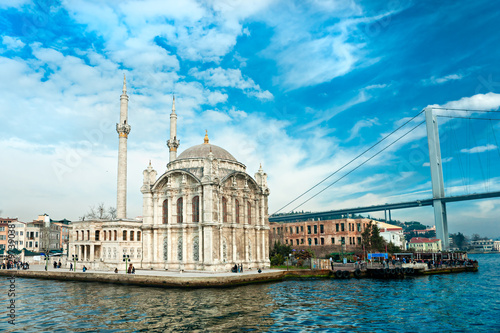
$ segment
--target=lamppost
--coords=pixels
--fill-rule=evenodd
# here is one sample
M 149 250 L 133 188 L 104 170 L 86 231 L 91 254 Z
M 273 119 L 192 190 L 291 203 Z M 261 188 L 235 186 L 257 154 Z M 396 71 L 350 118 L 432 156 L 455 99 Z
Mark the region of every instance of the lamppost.
M 289 262 L 291 265 L 291 258 L 292 254 L 290 252 L 289 257 L 289 259 L 287 261 L 287 272 L 288 270 Z
M 128 270 L 128 262 L 130 257 L 128 256 L 130 255 L 123 255 L 123 260 L 126 264 L 125 271 L 127 274 Z
M 45 260 L 46 262 L 45 267 L 45 271 L 49 270 L 48 269 L 48 265 L 49 255 L 47 250 L 45 253 Z
M 73 271 L 76 272 L 76 263 L 78 260 L 78 255 L 72 255 L 72 256 L 74 263 Z

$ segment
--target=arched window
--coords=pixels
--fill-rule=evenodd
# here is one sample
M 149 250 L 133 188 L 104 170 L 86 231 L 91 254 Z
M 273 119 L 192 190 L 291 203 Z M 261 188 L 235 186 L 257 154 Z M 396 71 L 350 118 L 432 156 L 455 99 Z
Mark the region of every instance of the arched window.
M 112 238 L 112 231 L 110 231 L 112 230 L 108 231 L 108 235 L 109 237 L 108 238 L 111 242 Z
M 114 230 L 114 240 L 117 241 L 117 232 L 118 231 Z
M 103 231 L 103 239 L 104 241 L 107 240 L 107 231 Z
M 163 224 L 167 224 L 168 222 L 168 201 L 167 199 L 163 201 Z
M 222 200 L 222 210 L 223 222 L 227 222 L 227 201 L 225 197 L 223 197 Z
M 137 241 L 141 241 L 141 232 L 139 231 L 137 231 Z
M 76 239 L 78 242 L 79 238 L 79 233 L 77 230 L 76 235 Z
M 95 233 L 95 240 L 98 241 L 100 236 L 100 231 L 96 230 Z
M 251 224 L 251 206 L 250 202 L 247 202 L 247 220 L 248 224 Z
M 84 232 L 82 229 L 81 234 L 81 239 L 82 241 L 85 240 L 84 236 Z
M 90 240 L 90 232 L 91 231 L 87 230 L 87 240 Z
M 183 199 L 182 197 L 177 200 L 177 223 L 183 223 Z
M 192 202 L 192 222 L 199 222 L 199 196 L 194 196 Z
M 127 232 L 125 229 L 123 232 L 123 236 L 122 240 L 125 241 L 127 240 Z
M 240 207 L 239 202 L 236 198 L 235 200 L 235 215 L 236 215 L 235 217 L 236 223 L 240 223 L 240 217 L 239 219 L 240 211 Z
M 130 241 L 134 241 L 134 231 L 130 231 Z

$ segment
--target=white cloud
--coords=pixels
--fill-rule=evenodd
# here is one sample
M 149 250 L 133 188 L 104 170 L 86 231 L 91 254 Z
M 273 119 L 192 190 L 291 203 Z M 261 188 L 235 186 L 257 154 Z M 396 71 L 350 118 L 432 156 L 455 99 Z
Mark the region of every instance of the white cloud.
M 195 68 L 190 69 L 190 74 L 199 79 L 204 81 L 208 86 L 217 87 L 226 87 L 240 89 L 247 95 L 256 97 L 263 100 L 269 100 L 273 98 L 273 95 L 268 91 L 262 91 L 259 85 L 256 84 L 251 78 L 243 77 L 240 69 L 224 69 L 219 67 L 217 68 L 213 68 L 203 71 L 199 71 Z
M 19 39 L 19 38 L 7 36 L 3 36 L 2 39 L 3 44 L 9 49 L 14 50 L 18 50 L 24 47 L 25 45 L 26 44 Z
M 350 141 L 355 138 L 358 137 L 360 131 L 364 128 L 369 128 L 375 125 L 379 125 L 378 119 L 376 118 L 372 118 L 374 119 L 360 120 L 352 127 L 350 136 L 349 137 L 346 141 Z
M 497 146 L 492 144 L 490 144 L 483 146 L 479 146 L 468 149 L 466 148 L 460 150 L 460 152 L 465 153 L 470 153 L 468 154 L 477 153 L 481 153 L 486 151 L 493 150 L 498 148 Z
M 422 80 L 422 84 L 427 85 L 434 85 L 441 84 L 445 83 L 449 81 L 461 80 L 464 76 L 465 75 L 459 74 L 451 74 L 443 77 L 438 77 L 432 76 L 431 78 Z

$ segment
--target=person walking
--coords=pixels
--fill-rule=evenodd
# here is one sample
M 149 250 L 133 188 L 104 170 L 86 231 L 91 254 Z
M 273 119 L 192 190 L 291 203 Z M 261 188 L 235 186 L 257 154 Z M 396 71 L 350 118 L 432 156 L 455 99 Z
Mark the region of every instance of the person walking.
M 73 271 L 73 265 L 74 264 L 70 263 L 70 267 L 69 271 Z

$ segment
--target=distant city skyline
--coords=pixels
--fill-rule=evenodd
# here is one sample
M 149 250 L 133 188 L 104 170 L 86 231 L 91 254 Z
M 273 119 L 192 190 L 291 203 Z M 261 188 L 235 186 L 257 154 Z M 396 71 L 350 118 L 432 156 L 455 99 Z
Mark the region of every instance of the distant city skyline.
M 179 153 L 202 141 L 207 129 L 210 142 L 229 151 L 253 175 L 261 165 L 268 175 L 270 215 L 430 105 L 443 108 L 498 111 L 500 104 L 500 23 L 496 18 L 500 5 L 489 1 L 423 3 L 419 2 L 323 1 L 150 1 L 69 1 L 61 3 L 0 0 L 0 73 L 0 157 L 0 210 L 3 217 L 18 217 L 22 221 L 31 221 L 46 212 L 54 219 L 77 219 L 98 203 L 116 207 L 116 189 L 118 137 L 114 126 L 119 120 L 120 96 L 125 73 L 129 98 L 128 179 L 127 216 L 142 216 L 142 172 L 150 162 L 161 175 L 168 161 L 169 114 L 175 93 L 178 118 Z M 431 190 L 425 125 L 420 126 L 381 154 L 296 210 L 319 211 L 430 198 Z M 446 194 L 453 195 L 500 190 L 500 114 L 439 110 L 439 125 Z M 447 204 L 449 231 L 500 237 L 500 199 Z M 392 219 L 434 225 L 432 206 L 392 212 Z M 421 115 L 351 167 L 357 165 L 424 120 Z M 309 193 L 314 195 L 352 169 L 348 167 Z M 309 194 L 298 200 L 297 204 L 309 198 Z M 383 213 L 372 213 L 373 217 L 383 217 Z

